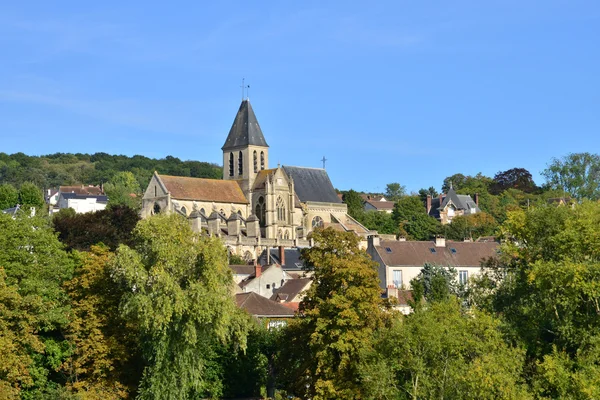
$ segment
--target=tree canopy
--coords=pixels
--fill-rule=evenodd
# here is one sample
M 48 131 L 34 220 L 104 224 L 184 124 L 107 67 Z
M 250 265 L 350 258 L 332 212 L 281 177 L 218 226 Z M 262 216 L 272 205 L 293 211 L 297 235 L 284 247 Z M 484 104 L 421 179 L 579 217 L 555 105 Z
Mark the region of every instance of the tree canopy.
M 567 194 L 579 200 L 586 199 L 596 200 L 600 198 L 600 155 L 587 153 L 571 153 L 559 159 L 555 158 L 542 173 L 546 179 L 547 184 L 550 188 L 562 190 Z

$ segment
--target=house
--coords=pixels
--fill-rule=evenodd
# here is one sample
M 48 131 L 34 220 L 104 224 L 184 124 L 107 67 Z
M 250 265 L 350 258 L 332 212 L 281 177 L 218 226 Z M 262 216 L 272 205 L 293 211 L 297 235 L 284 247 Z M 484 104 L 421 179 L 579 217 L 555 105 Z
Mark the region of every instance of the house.
M 365 201 L 364 206 L 364 211 L 377 211 L 386 213 L 391 214 L 394 208 L 395 202 L 391 201 L 387 201 L 385 200 L 369 200 Z
M 265 325 L 269 329 L 281 327 L 287 325 L 287 321 L 295 316 L 295 311 L 289 308 L 284 306 L 277 302 L 264 297 L 260 296 L 253 292 L 236 294 L 236 303 L 239 308 L 244 310 L 254 317 L 264 321 Z
M 296 278 L 285 271 L 278 265 L 273 264 L 271 265 L 262 266 L 258 265 L 254 266 L 254 273 L 243 280 L 238 284 L 242 291 L 243 292 L 252 292 L 269 299 L 275 292 L 279 288 L 287 281 Z
M 2 210 L 2 213 L 10 215 L 14 220 L 21 209 L 22 211 L 21 205 L 18 204 L 14 207 L 8 208 L 9 209 Z M 30 211 L 29 216 L 33 218 L 36 214 L 36 209 L 35 207 L 30 207 L 29 209 Z
M 407 241 L 403 239 L 395 240 L 381 240 L 379 236 L 374 235 L 369 237 L 367 251 L 374 261 L 378 263 L 378 269 L 381 286 L 385 293 L 384 297 L 394 297 L 399 298 L 399 290 L 410 289 L 410 281 L 418 276 L 424 264 L 427 263 L 456 268 L 458 275 L 459 284 L 467 284 L 469 278 L 481 272 L 481 263 L 484 259 L 497 256 L 500 244 L 492 241 L 473 242 L 469 241 L 461 242 L 448 241 L 443 238 L 439 237 L 432 241 Z
M 270 299 L 283 304 L 289 308 L 297 310 L 300 303 L 304 297 L 305 293 L 310 287 L 312 284 L 312 278 L 297 278 L 286 281 L 283 286 L 282 286 L 274 292 Z
M 74 209 L 76 213 L 84 213 L 104 210 L 107 206 L 108 200 L 107 196 L 103 195 L 80 194 L 73 192 L 59 192 L 57 204 L 57 208 L 60 209 L 70 208 Z
M 243 281 L 249 278 L 255 274 L 255 265 L 229 265 L 233 275 L 234 281 L 237 285 Z
M 455 216 L 469 215 L 481 212 L 479 205 L 479 198 L 478 194 L 475 194 L 475 199 L 468 195 L 460 195 L 456 193 L 454 189 L 451 186 L 446 194 L 440 194 L 438 198 L 433 198 L 429 195 L 427 196 L 426 203 L 426 209 L 428 214 L 436 218 L 443 224 L 449 224 Z
M 268 265 L 273 263 L 278 265 L 285 271 L 291 273 L 296 273 L 300 275 L 304 272 L 304 263 L 301 257 L 301 252 L 302 248 L 288 248 L 280 247 L 278 248 L 273 248 L 263 251 L 259 257 L 258 262 L 262 265 Z

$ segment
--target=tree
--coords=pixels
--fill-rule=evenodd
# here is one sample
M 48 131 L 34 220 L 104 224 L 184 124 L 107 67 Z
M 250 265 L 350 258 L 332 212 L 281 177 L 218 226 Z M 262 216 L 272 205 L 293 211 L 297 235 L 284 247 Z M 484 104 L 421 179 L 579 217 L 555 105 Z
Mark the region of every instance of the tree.
M 26 182 L 21 185 L 19 192 L 19 201 L 22 207 L 27 210 L 30 207 L 35 207 L 36 212 L 40 212 L 43 208 L 45 204 L 44 198 L 41 190 L 34 184 L 30 182 Z
M 13 185 L 9 184 L 2 184 L 0 187 L 0 211 L 6 209 L 16 206 L 19 200 L 19 196 L 18 192 Z
M 536 190 L 537 188 L 530 172 L 523 168 L 513 168 L 508 170 L 498 172 L 494 177 L 494 182 L 491 186 L 491 193 L 497 195 L 510 188 L 520 190 L 527 193 L 530 193 Z
M 447 300 L 452 295 L 459 295 L 460 289 L 456 278 L 457 272 L 453 267 L 446 267 L 429 263 L 425 263 L 418 276 L 411 280 L 410 285 L 413 291 L 413 308 L 416 308 L 425 300 L 432 302 Z
M 61 379 L 55 372 L 69 353 L 69 346 L 60 333 L 68 320 L 68 299 L 62 287 L 63 282 L 71 277 L 73 265 L 72 260 L 66 252 L 49 225 L 47 220 L 39 217 L 19 216 L 15 219 L 5 214 L 0 215 L 0 262 L 6 274 L 6 286 L 18 288 L 19 300 L 15 300 L 15 312 L 22 309 L 24 321 L 15 332 L 21 332 L 24 336 L 26 331 L 37 336 L 35 346 L 33 338 L 26 339 L 31 345 L 26 346 L 27 353 L 33 362 L 27 366 L 31 381 L 22 385 L 24 389 L 20 395 L 24 398 L 40 398 L 44 395 L 51 397 Z M 6 322 L 12 324 L 18 322 L 15 320 Z
M 372 338 L 375 332 L 387 325 L 394 314 L 390 311 L 386 312 L 386 305 L 382 299 L 377 274 L 376 265 L 365 252 L 358 248 L 359 239 L 354 233 L 338 232 L 331 228 L 313 231 L 314 247 L 303 250 L 302 254 L 307 264 L 314 268 L 313 283 L 300 305 L 300 318 L 291 322 L 283 335 L 286 339 L 287 344 L 280 358 L 280 365 L 288 366 L 284 380 L 289 391 L 302 398 L 325 399 L 347 399 L 364 398 L 363 384 L 358 377 L 362 358 L 361 354 L 372 346 Z
M 144 399 L 164 398 L 175 399 L 189 399 L 203 397 L 219 397 L 223 386 L 219 377 L 222 372 L 216 360 L 218 345 L 237 343 L 243 350 L 246 346 L 246 337 L 249 327 L 246 315 L 236 307 L 232 296 L 233 280 L 227 261 L 227 252 L 220 239 L 206 237 L 193 233 L 188 222 L 181 216 L 160 214 L 139 222 L 133 233 L 134 246 L 120 245 L 116 253 L 111 272 L 118 285 L 123 285 L 126 294 L 122 301 L 123 317 L 139 327 L 140 340 L 143 344 L 143 354 L 146 364 L 139 390 L 139 398 Z
M 356 218 L 360 217 L 364 210 L 363 201 L 360 195 L 354 190 L 350 189 L 350 190 L 346 192 L 343 196 L 343 201 L 347 204 L 348 208 L 348 212 L 352 217 Z
M 406 195 L 406 187 L 399 184 L 401 183 L 390 183 L 386 185 L 386 190 L 385 195 L 388 201 L 396 201 L 401 198 L 401 197 Z
M 85 213 L 77 214 L 71 209 L 63 209 L 53 215 L 52 222 L 54 229 L 58 232 L 60 240 L 70 249 L 85 251 L 89 250 L 92 245 L 103 244 L 114 250 L 121 244 L 131 244 L 132 240 L 131 233 L 140 219 L 136 211 L 126 206 L 120 205 L 109 207 L 109 208 L 91 213 Z
M 434 187 L 432 187 L 432 186 L 427 189 L 421 188 L 418 193 L 421 200 L 424 204 L 426 201 L 428 196 L 431 196 L 432 198 L 440 196 L 439 195 L 439 194 Z
M 456 190 L 458 190 L 462 188 L 465 184 L 467 180 L 467 176 L 464 175 L 460 173 L 459 173 L 452 175 L 444 179 L 442 186 L 442 192 L 446 194 L 449 190 L 451 186 L 452 187 Z
M 415 196 L 407 196 L 400 199 L 396 204 L 393 211 L 392 216 L 400 228 L 400 233 L 407 235 L 414 240 L 428 240 L 433 236 L 440 232 L 441 228 L 441 224 L 437 220 L 426 213 L 425 205 L 421 201 L 419 197 Z
M 578 200 L 586 199 L 596 200 L 600 198 L 600 155 L 588 153 L 571 153 L 561 159 L 554 158 L 542 174 L 546 179 L 548 186 L 553 189 L 559 189 Z
M 417 399 L 523 399 L 531 398 L 522 377 L 524 354 L 522 349 L 508 346 L 503 339 L 499 321 L 484 313 L 476 311 L 464 313 L 457 298 L 449 297 L 419 310 L 393 325 L 392 329 L 382 330 L 376 338 L 375 350 L 360 371 L 360 376 L 366 383 L 372 398 Z
M 119 304 L 123 295 L 122 288 L 114 284 L 109 267 L 113 255 L 106 247 L 92 246 L 89 253 L 79 253 L 80 261 L 75 271 L 74 277 L 64 285 L 71 300 L 70 320 L 65 330 L 66 336 L 72 348 L 72 353 L 62 366 L 62 370 L 67 376 L 70 389 L 75 393 L 84 394 L 86 399 L 117 399 L 128 398 L 134 391 L 141 375 L 141 367 L 137 365 L 139 348 L 135 327 L 122 318 L 119 312 Z
M 109 182 L 104 185 L 104 190 L 108 197 L 110 206 L 119 205 L 123 205 L 138 210 L 141 206 L 141 198 L 142 192 L 139 184 L 132 172 L 117 172 Z
M 398 234 L 398 225 L 393 219 L 391 214 L 383 212 L 375 211 L 366 211 L 361 214 L 357 219 L 360 223 L 364 225 L 367 229 L 372 230 L 376 230 L 380 233 L 385 234 Z
M 453 217 L 452 223 L 444 226 L 445 234 L 446 238 L 453 240 L 462 240 L 465 238 L 472 238 L 476 239 L 480 237 L 493 235 L 498 225 L 495 219 L 490 215 L 484 212 L 478 212 L 478 213 Z

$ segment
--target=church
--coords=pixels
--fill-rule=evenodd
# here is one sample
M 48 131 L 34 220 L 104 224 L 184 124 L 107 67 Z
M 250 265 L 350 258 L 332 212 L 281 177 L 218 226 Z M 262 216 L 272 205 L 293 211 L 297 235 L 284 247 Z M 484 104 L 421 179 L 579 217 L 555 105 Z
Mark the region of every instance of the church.
M 247 258 L 256 257 L 256 245 L 286 247 L 301 247 L 308 245 L 307 236 L 314 228 L 331 226 L 342 231 L 352 231 L 366 239 L 368 230 L 347 214 L 347 207 L 338 196 L 325 169 L 279 165 L 269 169 L 269 148 L 249 100 L 243 99 L 222 149 L 223 161 L 223 180 L 172 176 L 165 175 L 155 172 L 144 194 L 142 202 L 142 218 L 158 213 L 178 213 L 189 219 L 194 230 L 223 238 L 232 251 Z M 255 246 L 254 250 L 248 253 L 248 246 Z

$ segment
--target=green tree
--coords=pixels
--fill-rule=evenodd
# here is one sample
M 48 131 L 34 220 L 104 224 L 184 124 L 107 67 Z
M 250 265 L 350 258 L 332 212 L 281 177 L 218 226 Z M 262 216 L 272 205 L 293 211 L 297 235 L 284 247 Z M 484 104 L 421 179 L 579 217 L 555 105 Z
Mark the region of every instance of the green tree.
M 19 200 L 19 196 L 18 192 L 13 185 L 9 184 L 2 184 L 0 187 L 0 211 L 6 209 L 13 207 L 17 205 Z
M 427 189 L 421 188 L 418 193 L 421 200 L 425 205 L 428 196 L 431 196 L 432 198 L 440 196 L 439 195 L 439 194 L 433 186 L 432 186 Z
M 390 183 L 386 185 L 386 190 L 385 195 L 387 200 L 390 201 L 396 201 L 402 197 L 406 195 L 406 187 L 401 185 L 399 185 L 401 184 L 396 182 L 394 183 Z
M 409 236 L 410 239 L 417 240 L 428 240 L 440 232 L 441 228 L 441 224 L 437 220 L 426 213 L 425 205 L 423 204 L 418 196 L 405 196 L 398 201 L 395 206 L 392 215 L 393 219 L 400 228 L 400 233 Z
M 34 207 L 38 213 L 44 208 L 45 203 L 43 195 L 41 190 L 34 183 L 26 182 L 21 185 L 19 192 L 19 201 L 21 205 L 24 209 L 28 210 L 29 207 Z
M 324 230 L 316 230 L 311 234 L 315 242 L 315 247 L 303 250 L 303 258 L 314 270 L 314 282 L 300 305 L 301 318 L 291 322 L 283 335 L 287 343 L 280 359 L 280 365 L 288 366 L 284 379 L 287 390 L 303 398 L 324 399 L 356 399 L 365 397 L 362 382 L 358 379 L 362 352 L 372 347 L 372 335 L 388 324 L 393 315 L 392 311 L 386 311 L 386 305 L 382 299 L 377 274 L 376 265 L 365 252 L 358 248 L 359 239 L 354 233 L 340 232 L 328 228 Z
M 451 296 L 459 295 L 460 289 L 456 278 L 457 274 L 456 270 L 452 267 L 447 267 L 429 263 L 425 263 L 418 276 L 411 280 L 410 285 L 413 292 L 413 308 L 418 308 L 424 300 L 431 302 L 442 301 L 446 300 Z
M 454 217 L 451 224 L 444 226 L 444 229 L 446 238 L 454 240 L 462 240 L 465 238 L 472 238 L 476 239 L 482 236 L 488 236 L 493 235 L 498 225 L 495 219 L 490 215 L 484 212 L 480 212 L 473 214 Z
M 141 206 L 141 198 L 142 192 L 139 184 L 132 172 L 117 172 L 109 182 L 104 185 L 104 190 L 109 199 L 109 205 L 113 206 L 116 205 L 123 205 L 138 210 Z
M 222 391 L 221 370 L 216 362 L 218 345 L 236 342 L 243 349 L 246 345 L 246 336 L 249 328 L 246 316 L 236 306 L 232 297 L 233 279 L 227 261 L 227 252 L 220 239 L 204 237 L 193 233 L 187 221 L 178 215 L 158 215 L 139 222 L 133 233 L 134 245 L 130 247 L 123 245 L 119 246 L 113 263 L 112 274 L 126 292 L 122 302 L 123 317 L 139 327 L 146 365 L 138 394 L 141 399 L 167 398 L 172 399 L 189 399 L 203 397 L 219 397 Z
M 372 398 L 417 399 L 523 399 L 531 398 L 521 375 L 523 371 L 524 351 L 507 345 L 502 336 L 499 321 L 484 313 L 476 311 L 469 314 L 464 313 L 457 298 L 449 297 L 444 300 L 433 303 L 398 322 L 390 330 L 382 330 L 376 339 L 376 349 L 360 371 L 361 377 L 366 383 Z
M 375 211 L 366 211 L 361 214 L 357 219 L 360 223 L 364 225 L 367 229 L 372 230 L 376 230 L 380 233 L 385 234 L 397 234 L 399 229 L 398 230 L 398 225 L 394 220 L 391 214 L 383 212 Z
M 547 184 L 550 188 L 563 190 L 567 194 L 579 200 L 586 199 L 596 200 L 600 198 L 600 155 L 588 153 L 571 153 L 561 159 L 554 158 L 547 168 L 541 174 L 546 178 Z
M 491 192 L 494 194 L 498 194 L 510 188 L 520 190 L 524 192 L 530 193 L 538 189 L 533 179 L 531 173 L 527 170 L 523 168 L 513 168 L 508 170 L 498 172 L 494 177 L 494 181 L 490 188 Z
M 348 212 L 352 217 L 356 218 L 360 218 L 364 210 L 363 201 L 359 193 L 351 189 L 343 195 L 343 201 L 347 204 L 348 208 Z

